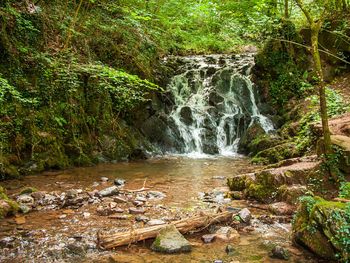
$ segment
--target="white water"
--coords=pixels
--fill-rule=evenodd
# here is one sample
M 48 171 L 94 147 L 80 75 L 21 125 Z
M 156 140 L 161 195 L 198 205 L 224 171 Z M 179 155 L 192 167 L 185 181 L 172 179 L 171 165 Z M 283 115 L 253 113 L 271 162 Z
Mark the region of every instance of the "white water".
M 217 55 L 205 56 L 193 56 L 184 58 L 184 64 L 183 73 L 174 76 L 171 82 L 168 86 L 168 90 L 171 91 L 175 104 L 170 116 L 173 121 L 176 131 L 172 131 L 177 134 L 183 145 L 182 153 L 195 158 L 205 157 L 209 154 L 216 154 L 232 156 L 237 155 L 237 149 L 239 141 L 241 137 L 249 126 L 257 121 L 267 134 L 274 130 L 273 123 L 265 116 L 261 115 L 257 105 L 254 93 L 254 88 L 249 76 L 251 69 L 254 64 L 254 57 L 250 54 L 234 57 Z

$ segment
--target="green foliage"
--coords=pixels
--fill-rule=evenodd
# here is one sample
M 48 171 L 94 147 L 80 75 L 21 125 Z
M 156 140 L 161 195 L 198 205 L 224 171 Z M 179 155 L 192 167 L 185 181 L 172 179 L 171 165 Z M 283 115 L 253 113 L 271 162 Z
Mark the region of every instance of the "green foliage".
M 141 103 L 146 101 L 145 96 L 151 91 L 159 91 L 160 87 L 146 80 L 142 80 L 138 77 L 134 75 L 131 75 L 122 71 L 118 71 L 112 68 L 106 66 L 98 65 L 82 65 L 77 67 L 77 71 L 88 74 L 89 78 L 89 82 L 95 83 L 101 89 L 107 91 L 112 97 L 114 108 L 117 112 L 124 112 L 132 109 Z
M 350 182 L 342 182 L 339 190 L 339 197 L 341 198 L 350 199 Z
M 313 95 L 307 98 L 310 102 L 309 108 L 309 112 L 302 117 L 300 121 L 300 128 L 297 135 L 296 140 L 298 149 L 303 152 L 310 150 L 316 142 L 315 140 L 316 138 L 312 132 L 310 128 L 310 124 L 321 121 L 320 114 L 318 108 L 319 103 L 317 95 Z M 326 96 L 327 104 L 328 116 L 331 117 L 344 113 L 350 110 L 349 105 L 345 103 L 341 95 L 336 91 L 332 89 L 327 87 L 326 90 Z

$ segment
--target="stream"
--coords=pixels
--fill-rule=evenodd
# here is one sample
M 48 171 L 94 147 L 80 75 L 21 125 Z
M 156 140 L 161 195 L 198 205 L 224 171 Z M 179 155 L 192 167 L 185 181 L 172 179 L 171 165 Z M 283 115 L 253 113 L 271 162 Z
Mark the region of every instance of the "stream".
M 231 201 L 224 198 L 226 177 L 253 171 L 258 168 L 249 164 L 249 159 L 241 157 L 211 157 L 197 159 L 180 156 L 166 156 L 161 158 L 154 158 L 144 161 L 97 165 L 96 167 L 80 168 L 56 172 L 46 172 L 40 175 L 28 176 L 20 180 L 5 181 L 2 185 L 6 186 L 10 195 L 17 193 L 26 186 L 34 187 L 48 196 L 59 196 L 75 189 L 80 193 L 103 189 L 113 185 L 114 179 L 124 179 L 126 184 L 121 189 L 140 189 L 144 184 L 149 190 L 137 194 L 121 196 L 129 201 L 125 203 L 118 203 L 117 207 L 123 210 L 118 217 L 100 215 L 96 212 L 99 206 L 112 203 L 115 197 L 96 198 L 66 207 L 56 206 L 55 200 L 49 204 L 36 206 L 32 212 L 0 221 L 0 262 L 7 262 L 200 262 L 213 262 L 218 259 L 224 262 L 284 262 L 269 257 L 269 247 L 272 243 L 282 245 L 291 251 L 291 262 L 319 262 L 308 253 L 292 247 L 289 237 L 291 224 L 274 222 L 266 225 L 260 218 L 269 212 L 249 207 L 249 202 L 242 200 Z M 240 233 L 240 241 L 230 242 L 234 248 L 234 253 L 228 254 L 224 251 L 228 243 L 220 241 L 204 244 L 199 237 L 210 230 L 185 236 L 194 246 L 191 253 L 172 255 L 159 254 L 150 250 L 151 241 L 142 242 L 110 251 L 99 250 L 96 245 L 98 231 L 122 230 L 144 226 L 144 222 L 137 222 L 139 216 L 127 213 L 129 208 L 134 206 L 132 202 L 136 197 L 135 195 L 140 195 L 147 199 L 143 207 L 145 211 L 144 217 L 162 220 L 169 222 L 189 217 L 201 211 L 215 211 L 219 208 L 239 208 L 248 207 L 254 216 L 248 230 L 244 229 Z M 157 194 L 152 198 L 145 194 L 152 190 Z M 214 196 L 213 200 L 202 198 L 210 195 Z M 159 198 L 156 191 L 166 194 Z

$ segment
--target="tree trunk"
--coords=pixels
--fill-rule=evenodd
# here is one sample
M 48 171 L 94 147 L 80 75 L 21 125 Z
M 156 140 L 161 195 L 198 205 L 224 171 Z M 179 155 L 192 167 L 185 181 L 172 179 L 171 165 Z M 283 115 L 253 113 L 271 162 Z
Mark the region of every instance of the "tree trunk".
M 288 19 L 289 17 L 289 0 L 285 0 L 284 3 L 284 15 L 285 19 Z
M 319 89 L 320 111 L 323 131 L 324 145 L 324 149 L 326 156 L 332 152 L 331 148 L 330 129 L 329 131 L 328 119 L 327 106 L 326 101 L 325 86 L 322 68 L 320 56 L 318 46 L 318 38 L 321 25 L 317 23 L 311 25 L 311 34 L 312 54 L 316 73 L 318 78 L 319 85 Z

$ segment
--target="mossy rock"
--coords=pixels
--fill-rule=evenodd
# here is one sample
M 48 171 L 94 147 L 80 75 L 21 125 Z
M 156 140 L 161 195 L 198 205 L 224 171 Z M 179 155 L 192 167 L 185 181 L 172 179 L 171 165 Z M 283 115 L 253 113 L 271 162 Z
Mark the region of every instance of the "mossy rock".
M 8 198 L 8 197 L 5 190 L 1 185 L 0 188 L 0 220 L 8 215 L 14 214 L 19 211 L 19 207 L 17 203 L 14 201 Z
M 249 185 L 249 186 L 245 191 L 245 195 L 250 198 L 252 198 L 260 202 L 266 203 L 267 202 L 271 202 L 274 198 L 276 195 L 275 188 L 260 184 L 253 183 Z
M 27 187 L 23 188 L 20 192 L 19 195 L 29 194 L 39 191 L 34 187 Z
M 292 142 L 288 142 L 288 143 L 281 144 L 265 150 L 258 152 L 254 157 L 255 160 L 261 160 L 268 161 L 268 163 L 275 163 L 285 159 L 293 158 L 295 157 L 299 157 L 300 154 L 296 146 L 296 144 Z
M 297 213 L 293 222 L 293 240 L 298 243 L 308 248 L 319 256 L 329 260 L 335 260 L 337 259 L 344 262 L 349 259 L 350 255 L 350 204 L 328 201 L 318 197 L 302 197 Z
M 277 199 L 280 201 L 284 201 L 290 204 L 295 205 L 298 201 L 301 196 L 305 195 L 308 191 L 307 187 L 303 185 L 283 185 L 279 187 L 277 193 Z
M 283 142 L 281 138 L 279 136 L 275 135 L 266 134 L 262 134 L 252 140 L 247 146 L 247 148 L 250 154 L 254 156 L 255 155 L 259 152 L 263 151 L 270 148 L 274 147 L 282 143 Z
M 227 184 L 231 191 L 241 191 L 247 188 L 255 179 L 255 174 L 253 173 L 249 173 L 251 174 L 245 174 L 237 176 L 235 176 L 232 178 L 228 178 L 227 180 Z
M 258 137 L 266 135 L 266 133 L 259 122 L 255 121 L 252 125 L 248 127 L 248 128 L 241 139 L 238 147 L 239 152 L 246 153 L 248 154 L 252 147 L 251 146 L 252 141 Z

